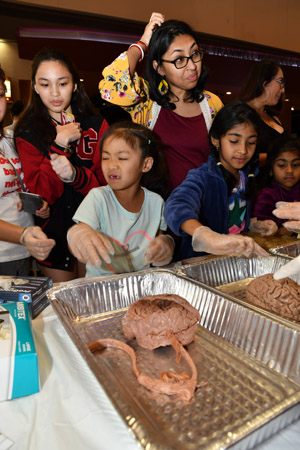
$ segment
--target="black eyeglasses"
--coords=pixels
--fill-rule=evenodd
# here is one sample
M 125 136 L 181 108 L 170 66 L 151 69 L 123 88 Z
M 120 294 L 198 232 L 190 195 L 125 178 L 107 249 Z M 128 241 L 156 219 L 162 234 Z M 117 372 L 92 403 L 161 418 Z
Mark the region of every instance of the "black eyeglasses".
M 280 84 L 280 87 L 283 88 L 285 87 L 285 79 L 283 78 L 277 78 L 279 79 L 274 78 L 271 80 L 275 81 Z
M 190 59 L 191 59 L 193 63 L 196 63 L 202 61 L 204 53 L 203 50 L 196 50 L 189 56 L 181 56 L 177 58 L 174 60 L 169 60 L 161 59 L 162 63 L 163 62 L 174 64 L 174 65 L 177 69 L 181 69 L 185 67 L 188 63 Z

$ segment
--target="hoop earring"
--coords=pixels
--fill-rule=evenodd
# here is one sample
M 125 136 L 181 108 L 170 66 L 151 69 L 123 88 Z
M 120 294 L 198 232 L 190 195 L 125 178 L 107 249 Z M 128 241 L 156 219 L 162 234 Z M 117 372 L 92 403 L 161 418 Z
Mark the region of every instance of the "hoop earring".
M 164 77 L 160 82 L 158 86 L 158 90 L 161 96 L 162 94 L 162 96 L 166 95 L 169 89 L 169 87 L 168 83 Z

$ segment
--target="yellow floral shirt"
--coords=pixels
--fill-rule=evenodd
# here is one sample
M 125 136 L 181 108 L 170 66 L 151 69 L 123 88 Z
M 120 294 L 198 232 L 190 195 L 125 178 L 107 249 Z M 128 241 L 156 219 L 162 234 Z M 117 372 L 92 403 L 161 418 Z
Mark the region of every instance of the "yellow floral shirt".
M 149 85 L 147 81 L 142 78 L 135 72 L 131 79 L 129 69 L 129 64 L 127 52 L 124 52 L 103 70 L 103 78 L 99 84 L 100 93 L 103 99 L 113 104 L 118 105 L 125 109 L 131 116 L 133 121 L 151 128 L 151 122 L 153 118 L 153 113 L 154 105 L 158 105 L 150 97 Z M 222 102 L 218 96 L 208 91 L 204 91 L 205 98 L 207 99 L 211 121 L 213 120 L 216 114 L 223 106 Z

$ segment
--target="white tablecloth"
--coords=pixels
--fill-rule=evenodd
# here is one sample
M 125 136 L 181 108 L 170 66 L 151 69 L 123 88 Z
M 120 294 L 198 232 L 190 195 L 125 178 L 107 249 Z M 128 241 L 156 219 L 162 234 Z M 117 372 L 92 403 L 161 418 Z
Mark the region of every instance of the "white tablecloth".
M 39 360 L 41 384 L 41 389 L 39 393 L 26 397 L 0 403 L 0 432 L 14 442 L 12 450 L 64 450 L 69 448 L 73 450 L 137 450 L 141 448 L 116 411 L 100 385 L 76 348 L 50 306 L 32 321 Z M 300 448 L 300 419 L 259 446 L 258 450 L 295 450 Z M 5 449 L 1 445 L 1 434 L 0 437 L 0 450 Z

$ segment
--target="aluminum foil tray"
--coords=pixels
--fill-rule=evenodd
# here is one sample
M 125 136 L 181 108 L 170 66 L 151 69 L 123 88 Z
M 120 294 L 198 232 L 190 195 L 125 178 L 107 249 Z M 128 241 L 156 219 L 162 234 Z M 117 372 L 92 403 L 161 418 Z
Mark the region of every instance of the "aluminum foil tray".
M 250 258 L 244 257 L 224 256 L 209 260 L 202 261 L 200 256 L 197 261 L 190 264 L 179 266 L 174 269 L 176 273 L 186 276 L 191 279 L 196 280 L 206 285 L 216 289 L 232 299 L 255 310 L 268 315 L 274 320 L 277 320 L 284 324 L 293 328 L 300 332 L 300 323 L 289 319 L 286 319 L 276 314 L 250 304 L 246 300 L 246 288 L 252 279 L 268 273 L 275 273 L 280 267 L 289 261 L 286 257 L 271 255 L 267 258 L 257 257 Z M 300 285 L 300 275 L 291 277 Z
M 156 270 L 120 276 L 114 276 L 103 279 L 96 278 L 82 279 L 51 289 L 47 294 L 55 311 L 75 344 L 92 370 L 128 427 L 134 434 L 141 447 L 145 449 L 211 450 L 223 448 L 250 449 L 298 418 L 300 414 L 300 333 L 231 300 L 213 289 L 168 270 Z M 121 320 L 130 304 L 143 296 L 163 293 L 179 294 L 199 310 L 201 316 L 194 342 L 187 347 L 197 367 L 199 386 L 192 402 L 186 403 L 173 397 L 155 394 L 138 384 L 132 370 L 131 362 L 124 352 L 112 348 L 91 354 L 86 344 L 94 339 L 109 337 L 125 340 L 122 330 Z M 172 349 L 168 347 L 149 351 L 138 347 L 134 341 L 128 341 L 136 350 L 139 367 L 149 375 L 157 377 L 164 370 L 185 370 L 184 365 L 178 366 Z
M 295 242 L 297 243 L 292 243 L 280 246 L 277 246 L 269 249 L 269 253 L 270 252 L 275 255 L 286 257 L 291 259 L 300 255 L 300 242 Z

